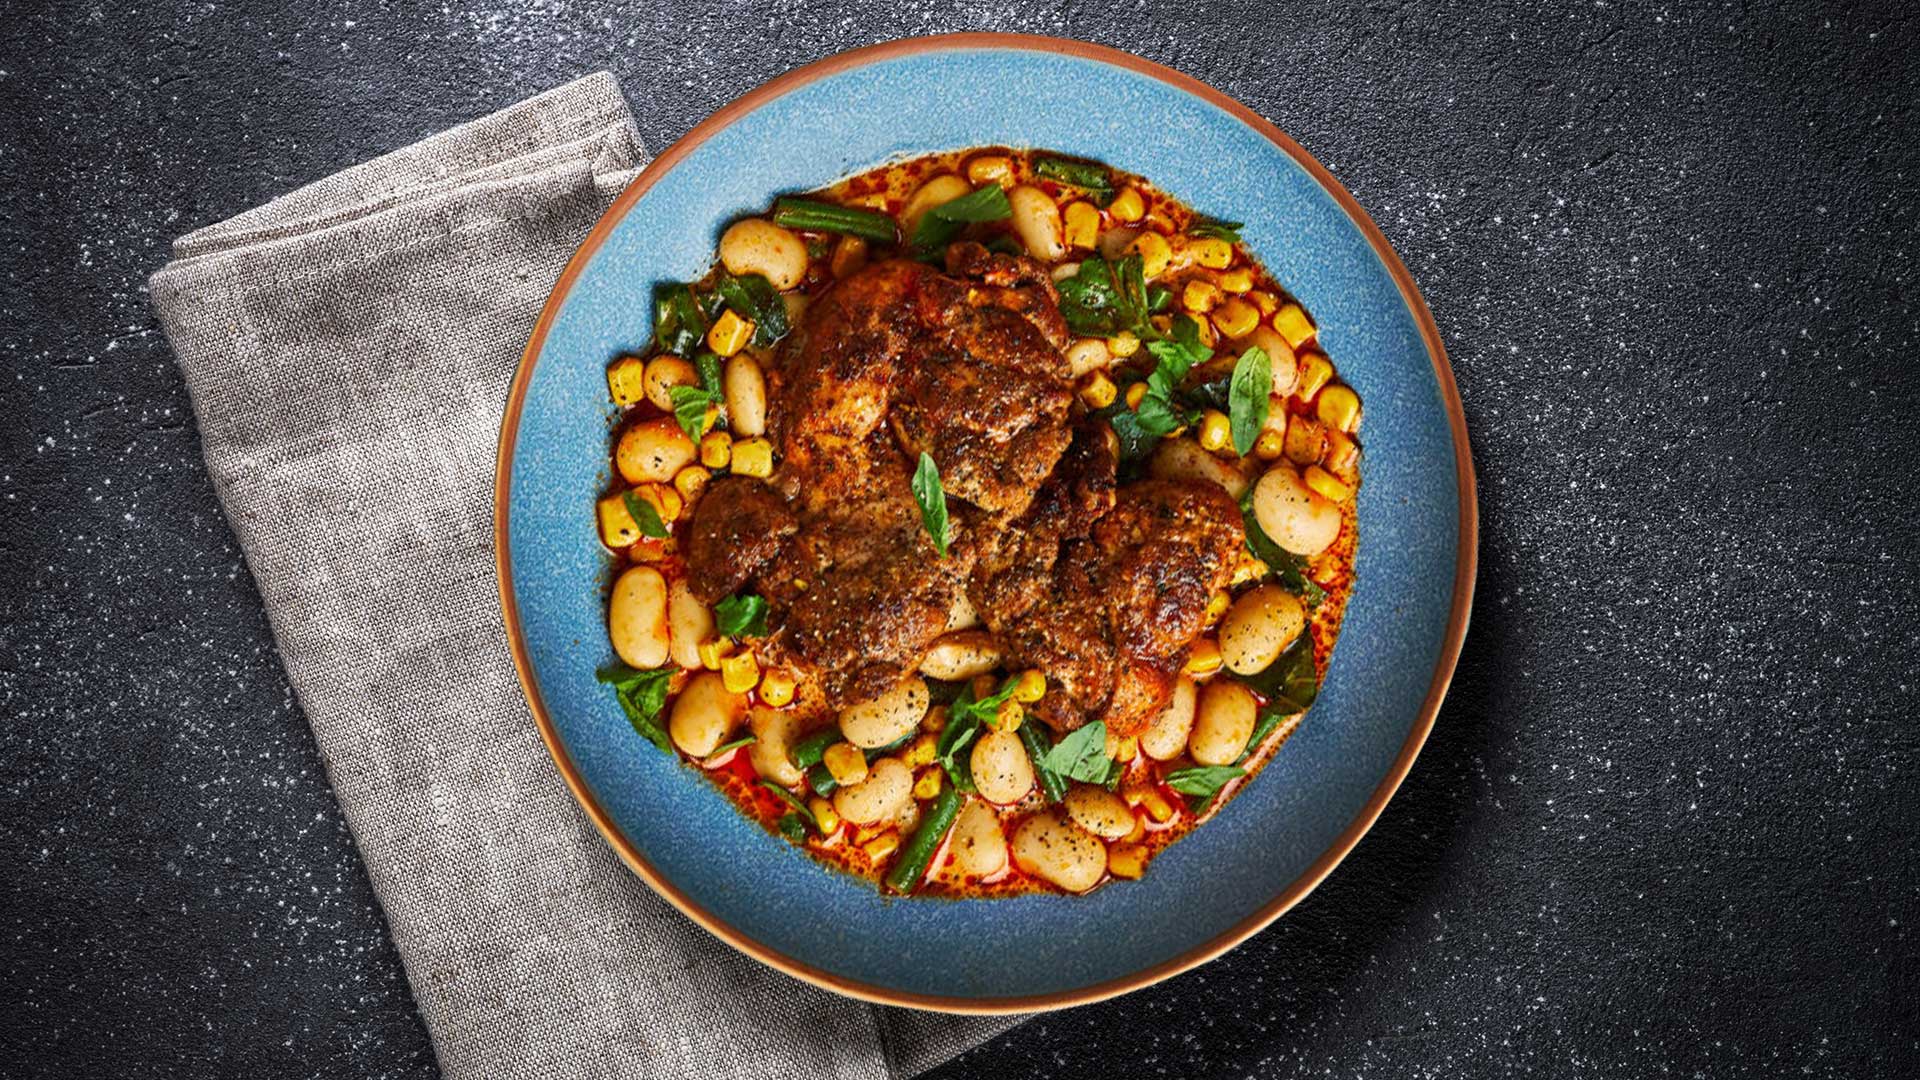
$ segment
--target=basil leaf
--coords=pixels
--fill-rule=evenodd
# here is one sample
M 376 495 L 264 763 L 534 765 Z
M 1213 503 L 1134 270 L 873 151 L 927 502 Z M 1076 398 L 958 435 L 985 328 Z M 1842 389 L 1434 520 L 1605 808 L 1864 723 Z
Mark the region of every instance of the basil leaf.
M 788 812 L 776 821 L 776 827 L 783 836 L 794 844 L 804 844 L 807 828 L 805 823 L 798 813 Z
M 1148 322 L 1149 300 L 1144 280 L 1143 261 L 1137 253 L 1113 263 L 1094 255 L 1082 261 L 1076 274 L 1057 283 L 1061 313 L 1071 331 L 1084 336 L 1113 336 L 1123 331 L 1132 332 L 1144 340 L 1157 339 L 1159 335 Z
M 1138 414 L 1122 407 L 1107 417 L 1118 442 L 1117 458 L 1123 464 L 1129 464 L 1143 459 L 1152 453 L 1165 431 L 1150 431 L 1142 424 Z
M 915 229 L 911 244 L 922 256 L 943 248 L 969 223 L 1001 220 L 1011 216 L 1011 211 L 1005 190 L 999 184 L 988 184 L 970 193 L 931 208 L 923 213 Z
M 1248 550 L 1275 573 L 1283 587 L 1299 595 L 1309 608 L 1316 608 L 1325 598 L 1325 590 L 1306 576 L 1306 560 L 1279 547 L 1262 529 L 1252 508 L 1250 490 L 1241 503 L 1246 541 Z
M 736 277 L 723 269 L 715 282 L 716 292 L 736 314 L 754 323 L 753 343 L 762 346 L 771 346 L 790 331 L 785 304 L 767 278 L 756 273 Z M 707 389 L 717 389 L 717 385 L 709 385 Z
M 974 790 L 970 768 L 970 756 L 965 752 L 979 734 L 982 726 L 977 716 L 970 714 L 951 714 L 936 744 L 936 757 L 958 790 L 969 792 Z
M 1251 675 L 1233 675 L 1236 679 L 1268 699 L 1268 708 L 1284 716 L 1306 711 L 1316 700 L 1319 687 L 1319 677 L 1314 661 L 1314 645 L 1311 630 L 1307 629 L 1270 665 L 1262 671 Z
M 923 451 L 920 455 L 917 467 L 911 481 L 911 489 L 920 508 L 923 525 L 939 555 L 944 558 L 948 554 L 949 524 L 946 501 L 938 470 L 930 455 Z
M 653 506 L 635 493 L 634 489 L 628 489 L 621 494 L 623 503 L 642 535 L 650 538 L 661 539 L 669 536 L 669 531 Z
M 1111 763 L 1105 751 L 1106 729 L 1104 721 L 1095 721 L 1070 733 L 1053 746 L 1046 755 L 1045 768 L 1067 778 L 1095 784 L 1105 784 Z
M 1223 220 L 1199 215 L 1186 231 L 1192 236 L 1216 238 L 1232 243 L 1238 243 L 1242 240 L 1239 232 L 1244 223 Z
M 739 594 L 724 598 L 715 605 L 714 612 L 718 633 L 728 637 L 766 637 L 768 632 L 766 622 L 767 602 L 764 597 L 754 594 Z
M 702 388 L 714 396 L 714 400 L 718 401 L 723 393 L 722 374 L 722 360 L 718 355 L 709 351 L 703 351 L 696 356 L 695 363 Z
M 654 324 L 655 342 L 660 349 L 685 357 L 693 355 L 704 339 L 708 328 L 708 319 L 690 287 L 684 284 L 670 284 L 661 287 L 656 293 Z
M 672 386 L 669 391 L 676 421 L 691 440 L 697 443 L 707 431 L 709 407 L 718 403 L 719 396 L 703 387 L 683 386 Z
M 1036 161 L 1034 167 L 1035 174 L 1041 178 L 1088 191 L 1094 194 L 1102 205 L 1114 195 L 1114 189 L 1109 172 L 1105 167 L 1094 163 L 1069 161 L 1055 158 L 1041 158 Z
M 1272 386 L 1271 362 L 1265 351 L 1256 346 L 1246 349 L 1236 363 L 1229 386 L 1229 416 L 1232 443 L 1237 454 L 1244 456 L 1251 452 L 1262 428 L 1268 419 Z
M 792 809 L 792 816 L 797 815 L 805 824 L 816 832 L 820 831 L 817 820 L 807 806 L 788 790 L 771 781 L 761 780 L 758 784 Z
M 1235 762 L 1237 766 L 1245 763 L 1258 749 L 1261 744 L 1283 720 L 1287 714 L 1268 708 L 1261 711 L 1258 716 L 1245 748 Z
M 1234 766 L 1195 766 L 1170 772 L 1164 777 L 1167 786 L 1182 794 L 1209 800 L 1227 784 L 1245 775 L 1244 769 Z
M 670 679 L 677 669 L 671 666 L 653 671 L 640 671 L 617 662 L 596 672 L 597 681 L 613 686 L 617 699 L 634 730 L 661 750 L 670 753 L 674 752 L 666 729 L 659 722 L 659 715 L 664 707 Z

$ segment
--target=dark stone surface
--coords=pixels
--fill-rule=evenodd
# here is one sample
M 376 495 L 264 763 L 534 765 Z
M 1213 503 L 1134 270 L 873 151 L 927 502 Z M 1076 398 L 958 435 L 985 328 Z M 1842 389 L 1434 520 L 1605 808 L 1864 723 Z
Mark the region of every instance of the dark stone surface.
M 1920 644 L 1914 282 L 1917 24 L 1896 6 L 1574 5 L 1561 10 L 1416 1 L 1301 13 L 1200 5 L 860 5 L 756 3 L 465 10 L 457 6 L 239 3 L 10 9 L 0 24 L 0 208 L 5 217 L 0 574 L 0 1071 L 8 1075 L 428 1077 L 432 1053 L 204 471 L 185 394 L 141 288 L 174 235 L 594 68 L 619 73 L 654 149 L 764 78 L 845 47 L 916 33 L 986 27 L 1074 35 L 1123 47 L 1206 79 L 1287 129 L 1351 187 L 1416 273 L 1451 350 L 1476 445 L 1484 527 L 1476 617 L 1451 698 L 1412 777 L 1349 862 L 1289 917 L 1215 965 L 1122 1000 L 1035 1021 L 941 1071 L 941 1076 L 1898 1076 L 1920 1069 L 1914 650 Z

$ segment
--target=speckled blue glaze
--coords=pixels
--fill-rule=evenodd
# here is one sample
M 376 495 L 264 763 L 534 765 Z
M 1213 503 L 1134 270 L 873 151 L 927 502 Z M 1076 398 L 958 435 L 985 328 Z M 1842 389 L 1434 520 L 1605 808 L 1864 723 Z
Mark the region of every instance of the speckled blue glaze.
M 922 52 L 827 76 L 762 105 L 696 148 L 632 207 L 579 277 L 537 358 L 512 454 L 507 541 L 534 679 L 577 770 L 633 846 L 662 874 L 724 922 L 798 962 L 887 991 L 981 999 L 1064 993 L 1124 977 L 1206 944 L 1273 900 L 1312 865 L 1360 813 L 1415 725 L 1447 631 L 1460 526 L 1455 457 L 1443 398 L 1413 314 L 1361 231 L 1329 193 L 1273 143 L 1218 107 L 1169 84 L 1092 60 L 1035 51 L 965 49 Z M 719 228 L 738 215 L 762 210 L 776 191 L 812 188 L 895 157 L 980 144 L 1039 146 L 1097 158 L 1142 174 L 1202 211 L 1246 222 L 1245 240 L 1320 321 L 1322 342 L 1367 405 L 1356 590 L 1320 701 L 1277 759 L 1212 822 L 1158 857 L 1145 878 L 1081 897 L 952 902 L 886 900 L 867 884 L 825 869 L 739 815 L 713 786 L 636 737 L 593 672 L 606 659 L 601 596 L 609 559 L 596 541 L 591 504 L 604 477 L 608 415 L 603 366 L 614 353 L 643 346 L 650 336 L 649 299 L 656 281 L 694 279 L 708 267 Z M 1097 113 L 1059 104 L 1104 101 Z

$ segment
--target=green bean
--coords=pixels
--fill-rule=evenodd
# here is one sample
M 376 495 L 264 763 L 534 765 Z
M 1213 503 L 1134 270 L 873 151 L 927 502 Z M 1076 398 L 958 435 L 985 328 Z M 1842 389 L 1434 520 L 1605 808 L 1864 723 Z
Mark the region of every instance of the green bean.
M 838 782 L 824 764 L 816 764 L 806 771 L 806 778 L 810 788 L 816 795 L 823 797 L 830 795 L 838 786 Z
M 836 724 L 830 724 L 792 743 L 789 749 L 790 762 L 797 768 L 805 770 L 821 762 L 825 751 L 829 746 L 845 740 Z
M 892 217 L 881 212 L 813 200 L 788 197 L 776 199 L 773 220 L 783 228 L 841 233 L 862 237 L 872 241 L 891 244 L 897 242 L 897 227 Z
M 945 785 L 923 817 L 915 833 L 902 850 L 885 877 L 886 885 L 898 893 L 910 893 L 919 885 L 939 845 L 951 827 L 958 813 L 961 796 L 952 785 Z
M 1051 158 L 1043 158 L 1035 161 L 1035 173 L 1041 178 L 1099 193 L 1111 193 L 1113 189 L 1111 180 L 1106 169 L 1102 166 L 1091 163 L 1073 162 Z
M 1033 763 L 1035 773 L 1043 790 L 1047 802 L 1056 804 L 1062 801 L 1067 789 L 1067 781 L 1044 764 L 1049 748 L 1037 729 L 1037 723 L 1029 721 L 1021 724 L 1019 734 Z

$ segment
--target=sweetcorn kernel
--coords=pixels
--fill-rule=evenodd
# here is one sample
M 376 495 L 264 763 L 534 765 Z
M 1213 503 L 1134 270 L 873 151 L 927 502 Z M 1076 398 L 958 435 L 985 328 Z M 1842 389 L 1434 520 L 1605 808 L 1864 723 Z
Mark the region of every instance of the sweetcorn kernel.
M 1150 280 L 1159 276 L 1166 271 L 1172 260 L 1172 248 L 1166 238 L 1155 232 L 1144 232 L 1136 238 L 1130 246 L 1132 252 L 1141 255 L 1143 277 Z
M 1206 622 L 1210 625 L 1223 616 L 1231 604 L 1232 599 L 1231 594 L 1224 590 L 1218 590 L 1211 595 L 1206 611 Z
M 1218 284 L 1226 291 L 1237 294 L 1244 294 L 1252 288 L 1253 278 L 1249 270 L 1242 268 L 1225 272 L 1219 275 L 1217 279 Z
M 770 476 L 772 471 L 772 446 L 765 438 L 749 438 L 733 444 L 731 467 L 733 474 L 763 478 Z
M 1140 805 L 1146 810 L 1149 817 L 1157 823 L 1164 823 L 1172 818 L 1174 811 L 1172 804 L 1156 790 L 1149 788 L 1143 791 Z
M 1344 503 L 1352 493 L 1352 489 L 1345 483 L 1317 465 L 1308 467 L 1303 474 L 1303 480 L 1308 487 L 1334 503 Z
M 1271 315 L 1278 309 L 1279 303 L 1278 299 L 1273 293 L 1263 290 L 1256 290 L 1248 294 L 1248 299 L 1252 301 L 1262 314 L 1263 318 Z
M 1290 422 L 1285 437 L 1285 454 L 1293 462 L 1302 466 L 1317 463 L 1322 457 L 1324 450 L 1324 427 L 1316 421 L 1296 416 Z
M 1242 552 L 1232 571 L 1231 580 L 1232 585 L 1239 585 L 1264 578 L 1269 570 L 1266 564 L 1249 552 Z
M 1203 414 L 1198 435 L 1199 446 L 1210 452 L 1218 453 L 1231 447 L 1231 427 L 1229 418 L 1223 413 L 1214 409 L 1206 409 Z
M 1090 203 L 1083 200 L 1068 204 L 1063 214 L 1065 244 L 1072 248 L 1093 248 L 1097 240 L 1101 216 L 1100 211 Z
M 1047 683 L 1045 674 L 1036 669 L 1029 669 L 1020 674 L 1013 693 L 1013 700 L 1027 705 L 1040 701 L 1045 695 Z
M 766 670 L 761 678 L 757 694 L 762 704 L 775 708 L 781 708 L 791 703 L 795 695 L 797 680 L 789 669 L 776 667 Z
M 730 357 L 738 353 L 750 340 L 755 328 L 752 322 L 743 318 L 730 309 L 725 309 L 714 323 L 707 336 L 707 346 L 722 357 Z
M 923 801 L 932 799 L 940 794 L 942 787 L 943 769 L 930 766 L 921 770 L 913 786 L 913 798 Z
M 756 657 L 751 651 L 744 650 L 723 660 L 721 666 L 723 685 L 728 692 L 736 694 L 744 694 L 754 689 L 760 681 L 760 672 Z
M 710 469 L 725 468 L 731 460 L 733 439 L 726 431 L 713 430 L 702 436 L 698 447 L 701 464 Z
M 1182 294 L 1182 306 L 1194 314 L 1203 314 L 1211 310 L 1221 298 L 1221 290 L 1210 282 L 1196 279 L 1187 283 Z
M 1012 180 L 1012 163 L 1009 158 L 999 155 L 982 155 L 969 159 L 966 165 L 966 174 L 969 182 L 976 186 L 983 185 L 990 182 L 1005 185 Z
M 1126 403 L 1128 408 L 1137 410 L 1146 395 L 1147 388 L 1144 382 L 1136 382 L 1128 387 L 1125 396 Z
M 1119 221 L 1127 223 L 1137 222 L 1145 213 L 1145 203 L 1140 193 L 1135 188 L 1129 187 L 1117 194 L 1108 207 L 1108 211 Z
M 1316 414 L 1329 428 L 1351 433 L 1357 426 L 1360 413 L 1360 402 L 1353 390 L 1346 386 L 1337 384 L 1325 387 L 1319 395 L 1316 405 Z
M 862 848 L 868 856 L 876 862 L 881 862 L 891 858 L 900 846 L 900 838 L 898 832 L 889 830 L 864 843 Z
M 1222 334 L 1229 338 L 1244 337 L 1259 325 L 1260 318 L 1257 308 L 1241 299 L 1233 298 L 1220 303 L 1212 314 L 1213 321 Z
M 920 723 L 920 727 L 923 732 L 938 733 L 944 729 L 949 719 L 949 710 L 947 706 L 941 705 L 930 708 Z
M 1189 248 L 1195 261 L 1200 265 L 1212 269 L 1224 269 L 1231 264 L 1233 251 L 1231 243 L 1216 237 L 1204 237 L 1189 240 Z
M 864 753 L 851 743 L 841 742 L 827 746 L 822 759 L 828 770 L 838 784 L 845 786 L 859 783 L 868 776 L 868 765 Z
M 938 755 L 938 740 L 930 733 L 923 733 L 910 744 L 902 755 L 903 761 L 911 767 L 918 767 L 932 763 Z
M 1194 675 L 1205 675 L 1218 671 L 1222 664 L 1222 657 L 1218 643 L 1213 638 L 1201 638 L 1193 644 L 1188 658 L 1184 666 L 1186 673 Z
M 610 394 L 614 403 L 623 407 L 634 404 L 644 398 L 644 362 L 638 357 L 628 356 L 622 358 L 609 368 L 607 374 Z
M 1137 880 L 1143 875 L 1147 862 L 1146 850 L 1142 845 L 1129 843 L 1114 845 L 1108 852 L 1108 871 L 1118 879 Z
M 697 500 L 710 480 L 712 475 L 710 470 L 700 465 L 688 465 L 674 475 L 673 486 L 681 495 L 684 501 L 689 504 Z
M 1284 451 L 1284 431 L 1270 428 L 1262 431 L 1256 439 L 1254 453 L 1260 459 L 1266 461 L 1277 460 Z
M 1138 756 L 1138 736 L 1127 736 L 1117 740 L 1111 756 L 1113 760 L 1123 763 L 1130 763 Z
M 824 836 L 831 836 L 837 832 L 842 822 L 840 817 L 834 809 L 830 800 L 819 796 L 813 796 L 808 800 L 807 807 L 813 815 L 820 832 Z
M 1289 303 L 1277 309 L 1272 318 L 1273 328 L 1284 336 L 1289 343 L 1297 349 L 1304 343 L 1315 336 L 1316 330 L 1304 310 L 1296 303 Z
M 619 493 L 600 499 L 597 504 L 597 515 L 603 543 L 610 548 L 624 548 L 642 538 L 636 523 L 625 505 L 625 501 Z
M 712 670 L 719 670 L 727 656 L 731 653 L 734 642 L 729 638 L 722 636 L 699 643 L 695 649 L 703 667 Z
M 1111 355 L 1118 358 L 1127 358 L 1133 356 L 1138 351 L 1140 344 L 1138 337 L 1130 331 L 1123 331 L 1106 341 Z
M 1080 388 L 1080 395 L 1089 408 L 1097 410 L 1111 405 L 1116 398 L 1117 388 L 1111 379 L 1103 372 L 1096 371 L 1089 375 Z
M 1326 437 L 1326 446 L 1322 464 L 1330 471 L 1342 477 L 1347 477 L 1357 462 L 1358 454 L 1358 446 L 1348 435 L 1337 431 L 1328 431 Z
M 1299 353 L 1297 367 L 1298 373 L 1293 395 L 1301 401 L 1310 401 L 1329 380 L 1332 374 L 1332 366 L 1325 356 L 1316 352 Z
M 994 716 L 986 722 L 994 731 L 1013 732 L 1018 730 L 1024 718 L 1024 709 L 1020 702 L 1011 699 L 1001 703 L 997 708 Z

